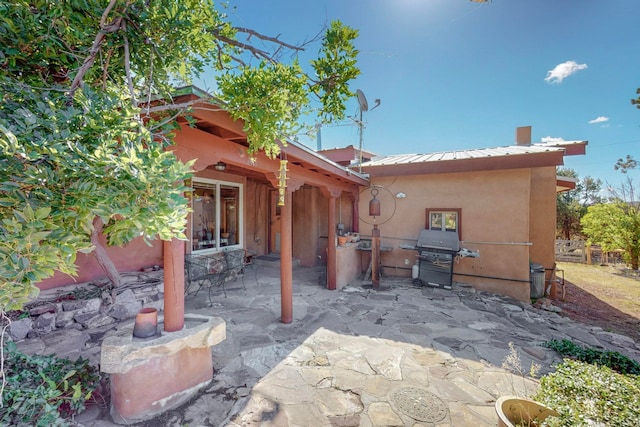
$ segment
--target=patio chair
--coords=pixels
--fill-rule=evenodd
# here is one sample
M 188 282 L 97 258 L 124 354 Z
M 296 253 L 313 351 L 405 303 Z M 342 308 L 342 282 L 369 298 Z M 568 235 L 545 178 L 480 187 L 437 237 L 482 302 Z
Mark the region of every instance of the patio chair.
M 240 249 L 224 251 L 227 267 L 228 277 L 237 280 L 238 276 L 241 276 L 244 290 L 246 287 L 244 282 L 245 262 L 245 251 Z M 224 292 L 224 285 L 223 290 Z
M 224 257 L 201 256 L 189 254 L 185 256 L 185 270 L 187 278 L 187 283 L 185 286 L 185 294 L 195 296 L 203 286 L 208 282 L 208 293 L 209 301 L 212 302 L 211 295 L 214 286 L 221 286 L 226 298 L 226 293 L 224 286 L 228 273 L 227 263 Z
M 244 250 L 243 267 L 243 273 L 245 273 L 247 269 L 252 269 L 254 273 L 256 284 L 259 284 L 258 280 L 257 271 L 257 264 L 253 261 L 257 253 L 249 251 L 246 249 Z M 244 274 L 243 276 L 243 284 L 244 282 Z

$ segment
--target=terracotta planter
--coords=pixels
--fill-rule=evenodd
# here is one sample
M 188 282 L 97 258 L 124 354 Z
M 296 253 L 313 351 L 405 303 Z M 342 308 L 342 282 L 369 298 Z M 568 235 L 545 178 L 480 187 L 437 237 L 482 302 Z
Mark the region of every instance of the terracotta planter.
M 498 427 L 532 426 L 533 427 L 539 425 L 537 424 L 550 416 L 560 416 L 557 412 L 539 403 L 529 399 L 512 396 L 505 396 L 498 399 L 495 404 L 495 409 L 498 416 Z
M 133 336 L 139 338 L 148 338 L 154 336 L 157 332 L 158 316 L 156 308 L 141 308 L 137 314 L 135 320 L 133 332 Z
M 349 238 L 346 236 L 339 236 L 337 237 L 338 241 L 338 245 L 341 246 L 345 246 Z

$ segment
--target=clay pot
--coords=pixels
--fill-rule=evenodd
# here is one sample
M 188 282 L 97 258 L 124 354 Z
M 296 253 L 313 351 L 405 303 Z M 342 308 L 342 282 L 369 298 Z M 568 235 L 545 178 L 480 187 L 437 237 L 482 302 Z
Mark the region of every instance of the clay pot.
M 557 412 L 535 401 L 529 399 L 512 396 L 499 397 L 495 404 L 495 409 L 498 416 L 498 427 L 533 426 L 537 426 L 542 421 L 550 416 L 560 416 Z
M 350 237 L 344 236 L 339 236 L 337 237 L 338 241 L 338 245 L 341 246 L 345 246 L 349 238 Z
M 150 308 L 148 307 L 140 309 L 136 315 L 133 332 L 133 336 L 139 338 L 148 338 L 154 336 L 157 332 L 158 316 L 156 308 Z

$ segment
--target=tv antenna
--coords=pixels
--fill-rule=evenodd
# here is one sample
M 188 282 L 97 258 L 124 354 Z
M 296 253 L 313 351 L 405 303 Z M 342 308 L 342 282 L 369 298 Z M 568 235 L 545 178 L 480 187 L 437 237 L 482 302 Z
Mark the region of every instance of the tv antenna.
M 358 172 L 361 173 L 362 158 L 363 140 L 363 130 L 364 126 L 363 119 L 363 112 L 369 111 L 368 103 L 365 95 L 360 89 L 356 89 L 356 94 L 358 101 L 359 105 L 359 109 L 360 115 L 358 124 L 359 128 L 359 162 L 358 164 L 359 168 Z M 380 105 L 381 101 L 380 99 L 375 99 L 375 106 L 371 110 L 371 111 L 376 108 Z

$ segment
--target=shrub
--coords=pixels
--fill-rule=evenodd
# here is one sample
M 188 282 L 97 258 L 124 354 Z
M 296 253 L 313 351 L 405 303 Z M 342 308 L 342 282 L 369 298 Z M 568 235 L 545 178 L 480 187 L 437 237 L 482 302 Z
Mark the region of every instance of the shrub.
M 601 426 L 636 427 L 640 425 L 640 376 L 620 374 L 605 366 L 599 366 L 573 360 L 566 359 L 563 363 L 558 366 L 556 372 L 543 376 L 540 381 L 540 386 L 533 398 L 558 412 L 561 417 L 545 419 L 545 425 L 561 427 Z
M 622 374 L 629 374 L 640 375 L 640 364 L 634 360 L 617 352 L 599 350 L 578 345 L 567 339 L 561 341 L 555 340 L 546 341 L 543 345 L 556 351 L 561 355 L 588 363 L 606 366 Z
M 26 355 L 17 350 L 15 343 L 7 342 L 5 349 L 5 358 L 4 365 L 6 385 L 2 396 L 3 400 L 0 409 L 0 424 L 16 426 L 61 426 L 68 425 L 66 419 L 84 410 L 86 402 L 99 385 L 100 378 L 97 368 L 89 364 L 88 360 L 81 358 L 75 361 L 54 356 Z

